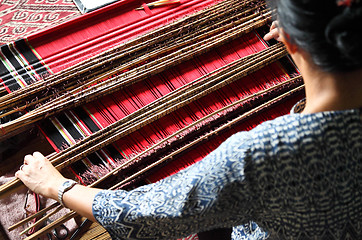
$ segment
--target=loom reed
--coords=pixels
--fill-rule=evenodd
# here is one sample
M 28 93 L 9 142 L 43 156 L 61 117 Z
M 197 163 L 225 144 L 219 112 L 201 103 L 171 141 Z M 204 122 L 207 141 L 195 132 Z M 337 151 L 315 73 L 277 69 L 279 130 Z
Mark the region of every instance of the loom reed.
M 220 40 L 208 45 L 202 46 L 202 44 L 208 44 L 208 39 L 194 44 L 178 51 L 162 58 L 157 61 L 157 59 L 151 63 L 148 63 L 133 70 L 133 76 L 139 76 L 137 72 L 141 71 L 146 72 L 141 79 L 140 77 L 135 81 L 143 80 L 145 78 L 158 73 L 165 69 L 187 60 L 210 49 L 219 45 L 224 41 L 229 41 L 238 37 L 266 23 L 266 22 L 270 17 L 270 13 L 265 13 L 240 25 L 241 30 L 237 31 L 233 28 L 229 29 L 230 36 L 226 37 L 222 33 L 213 37 L 214 41 L 219 38 Z M 87 89 L 83 91 L 84 86 L 76 88 L 72 92 L 65 94 L 62 98 L 57 101 L 53 101 L 40 107 L 9 123 L 3 124 L 2 129 L 5 133 L 13 131 L 19 128 L 43 119 L 45 114 L 48 116 L 53 115 L 65 109 L 61 106 L 67 105 L 67 107 L 76 106 L 86 102 L 92 101 L 101 96 L 105 95 L 104 91 L 96 95 L 94 91 L 98 92 L 102 86 L 97 86 L 108 84 L 113 81 L 118 80 L 122 77 L 127 77 L 132 71 L 121 75 L 121 77 L 117 76 Z M 107 76 L 116 74 L 135 65 L 169 51 L 173 50 L 191 43 L 203 38 L 210 36 L 210 32 L 200 35 L 199 39 L 195 38 L 179 43 L 178 45 L 167 48 L 161 49 L 161 52 L 156 50 L 154 53 L 149 54 L 145 57 L 138 58 L 133 62 L 127 64 L 122 67 L 107 72 L 92 80 L 91 84 L 102 81 L 103 78 Z M 67 102 L 60 106 L 58 101 L 63 102 L 67 99 L 75 99 L 74 93 L 83 100 L 77 100 L 77 104 L 73 105 L 71 103 L 76 101 Z M 113 93 L 113 92 L 126 85 L 121 86 L 118 84 L 112 87 L 112 92 L 109 85 L 103 88 L 107 88 L 107 94 Z M 164 59 L 169 59 L 167 66 L 163 63 L 163 68 L 158 65 L 162 63 Z M 179 53 L 185 52 L 183 58 L 171 59 L 176 57 Z M 157 71 L 150 73 L 150 66 Z M 218 32 L 223 31 L 227 28 L 223 28 L 219 28 Z M 198 48 L 199 51 L 193 51 L 193 48 Z M 37 100 L 32 105 L 40 103 Z M 91 94 L 92 98 L 86 96 Z M 228 28 L 232 27 L 232 23 Z M 240 21 L 242 22 L 246 19 Z
M 92 187 L 97 186 L 98 184 L 107 179 L 107 177 L 111 176 L 117 173 L 121 170 L 126 167 L 139 158 L 143 155 L 145 155 L 149 152 L 162 145 L 171 139 L 178 135 L 180 135 L 184 132 L 205 121 L 227 110 L 243 103 L 251 99 L 264 94 L 267 93 L 301 79 L 301 76 L 298 76 L 281 83 L 252 95 L 246 97 L 233 103 L 226 106 L 212 113 L 197 120 L 185 127 L 179 130 L 158 142 L 148 149 L 143 151 L 130 159 L 126 162 L 117 167 L 104 176 L 103 178 L 99 179 L 89 186 Z M 258 107 L 254 109 L 257 111 L 259 109 Z
M 109 144 L 109 141 L 113 142 L 126 135 L 131 133 L 168 114 L 210 93 L 246 75 L 259 69 L 263 66 L 265 66 L 265 61 L 272 59 L 275 61 L 281 57 L 286 55 L 286 51 L 279 52 L 273 52 L 269 55 L 264 53 L 264 57 L 268 60 L 262 60 L 257 63 L 258 67 L 248 67 L 243 71 L 239 69 L 227 72 L 230 77 L 224 80 L 225 76 L 221 76 L 213 81 L 208 79 L 200 86 L 196 85 L 188 89 L 186 93 L 175 95 L 162 104 L 157 101 L 158 105 L 153 108 L 152 110 L 147 112 L 140 116 L 135 116 L 132 120 L 132 124 L 128 124 L 123 128 L 118 130 L 118 128 L 114 126 L 114 131 L 108 135 L 108 132 L 101 136 L 106 139 L 98 144 L 93 144 L 87 147 L 87 151 L 94 152 Z M 85 157 L 84 156 L 85 151 L 79 154 L 62 162 L 62 169 L 73 162 Z M 105 138 L 105 134 L 107 134 L 107 138 Z M 140 117 L 143 117 L 140 121 Z
M 251 110 L 244 113 L 238 117 L 212 131 L 201 137 L 189 143 L 177 150 L 153 163 L 125 179 L 111 187 L 110 190 L 116 189 L 138 177 L 148 171 L 161 164 L 167 160 L 199 143 L 204 140 L 209 138 L 228 128 L 230 128 L 237 123 L 265 108 L 282 100 L 288 96 L 303 89 L 304 85 L 299 86 L 295 87 L 287 92 L 268 101 L 262 104 Z M 35 239 L 53 228 L 58 226 L 78 215 L 72 210 L 71 212 L 60 218 L 56 220 L 50 225 L 48 225 L 32 235 L 25 239 Z M 280 84 L 287 84 L 291 81 L 294 81 L 300 78 L 300 75 L 299 77 L 288 80 L 288 82 Z M 113 169 L 112 174 L 106 174 L 109 176 L 120 170 Z M 231 105 L 239 104 L 245 100 L 244 98 L 236 103 Z M 96 182 L 88 186 L 90 187 L 95 186 L 97 182 Z M 52 215 L 50 214 L 45 217 L 49 217 Z M 277 88 L 277 85 L 272 88 Z M 227 106 L 226 108 L 231 107 Z
M 54 166 L 62 162 L 57 168 L 59 170 L 83 158 L 92 152 L 96 151 L 127 134 L 136 130 L 146 125 L 151 122 L 149 115 L 154 121 L 179 108 L 219 88 L 228 84 L 233 81 L 261 68 L 266 65 L 288 54 L 285 49 L 280 43 L 276 45 L 247 57 L 248 61 L 243 65 L 245 59 L 241 59 L 237 62 L 243 66 L 237 69 L 227 69 L 215 75 L 216 79 L 205 78 L 204 81 L 197 84 L 193 84 L 193 88 L 189 87 L 186 94 L 177 91 L 162 98 L 121 119 L 105 128 L 98 131 L 66 149 L 59 154 L 52 155 L 49 159 Z M 20 184 L 20 180 L 14 179 L 0 187 L 0 196 L 11 190 Z M 222 81 L 226 76 L 231 76 L 230 79 Z M 117 134 L 117 131 L 122 131 L 122 134 Z M 93 144 L 98 141 L 102 141 L 101 143 Z M 140 121 L 142 124 L 135 125 Z M 156 112 L 162 109 L 161 113 Z M 202 76 L 198 81 L 204 78 Z M 187 98 L 191 95 L 191 99 Z M 200 86 L 198 84 L 204 84 Z
M 6 133 L 14 131 L 18 129 L 34 123 L 40 120 L 54 115 L 69 108 L 74 107 L 99 99 L 99 98 L 112 93 L 122 88 L 150 77 L 182 62 L 189 60 L 195 56 L 204 53 L 210 49 L 232 40 L 242 35 L 251 31 L 255 28 L 265 24 L 267 20 L 264 16 L 261 16 L 262 20 L 254 22 L 252 27 L 246 27 L 239 30 L 234 30 L 234 28 L 226 32 L 217 35 L 205 40 L 201 41 L 170 54 L 170 56 L 162 57 L 123 74 L 113 77 L 94 86 L 88 88 L 80 92 L 70 93 L 67 94 L 62 98 L 53 101 L 49 104 L 44 105 L 10 122 L 1 125 L 2 133 Z M 214 41 L 210 45 L 209 41 Z M 228 36 L 228 32 L 232 32 Z
M 217 80 L 213 81 L 205 77 L 204 82 L 198 83 L 199 84 L 203 83 L 205 85 L 201 87 L 198 85 L 193 83 L 193 88 L 187 88 L 187 94 L 180 91 L 172 93 L 159 100 L 154 102 L 127 116 L 113 124 L 97 132 L 90 136 L 95 140 L 87 145 L 81 144 L 83 140 L 67 149 L 74 147 L 73 152 L 83 152 L 82 149 L 88 149 L 88 151 L 95 148 L 94 141 L 97 141 L 102 138 L 105 139 L 114 139 L 117 135 L 117 131 L 125 131 L 124 134 L 128 134 L 130 131 L 134 131 L 151 122 L 149 116 L 154 116 L 153 121 L 171 112 L 170 107 L 174 109 L 179 108 L 194 100 L 203 96 L 221 86 L 216 84 Z M 61 161 L 64 167 L 65 167 L 72 162 L 71 155 L 67 155 L 69 163 L 59 160 L 54 159 L 55 164 Z M 231 75 L 241 70 L 240 69 L 232 71 L 228 70 L 228 74 Z M 239 76 L 234 76 L 233 81 L 243 74 L 246 75 L 247 73 L 238 72 Z M 278 57 L 275 51 L 270 54 L 276 58 Z M 206 90 L 207 86 L 211 86 L 212 90 Z M 144 125 L 135 125 L 142 121 Z M 83 148 L 77 148 L 76 145 L 83 146 Z M 263 61 L 259 61 L 258 64 L 262 65 Z M 269 55 L 264 54 L 264 58 Z M 281 52 L 279 56 L 284 55 Z M 84 140 L 84 142 L 89 142 L 88 140 Z M 98 149 L 102 148 L 97 146 Z M 227 84 L 225 81 L 223 84 Z M 219 79 L 223 77 L 219 77 Z
M 103 63 L 112 62 L 124 56 L 122 54 L 126 53 L 129 57 L 132 53 L 132 48 L 136 47 L 138 51 L 159 43 L 167 39 L 172 38 L 178 34 L 184 29 L 189 29 L 191 25 L 196 25 L 200 22 L 211 21 L 219 18 L 227 13 L 230 8 L 236 9 L 238 6 L 232 6 L 232 4 L 238 3 L 234 1 L 231 3 L 226 5 L 229 8 L 225 8 L 220 15 L 220 9 L 225 6 L 225 3 L 216 5 L 203 11 L 200 11 L 195 14 L 174 22 L 128 42 L 116 48 L 114 48 L 92 58 L 82 63 L 77 64 L 73 67 L 50 77 L 42 81 L 38 82 L 12 93 L 11 94 L 0 99 L 0 110 L 5 106 L 11 107 L 13 103 L 21 99 L 20 95 L 24 98 L 42 91 L 46 88 L 57 85 L 61 82 L 70 81 L 73 77 L 77 82 L 77 78 L 82 74 L 88 74 L 96 75 L 90 71 L 105 65 Z M 263 3 L 241 12 L 237 15 L 231 18 L 236 18 L 256 9 L 257 7 L 261 7 L 266 4 Z M 240 1 L 239 8 L 245 6 L 250 1 Z M 195 22 L 194 19 L 204 15 L 206 16 Z M 188 21 L 189 21 L 188 25 L 181 25 Z M 180 27 L 172 31 L 169 31 L 177 27 Z M 211 15 L 207 15 L 210 11 L 212 12 Z M 161 35 L 157 36 L 156 34 L 159 34 L 165 32 Z M 11 99 L 8 103 L 4 100 L 8 100 Z
M 134 157 L 130 160 L 128 161 L 124 164 L 115 169 L 111 172 L 103 177 L 103 178 L 98 180 L 89 186 L 95 186 L 108 177 L 119 171 L 123 168 L 130 164 L 133 161 L 138 158 L 142 155 L 146 154 L 149 151 L 164 143 L 166 141 L 175 136 L 181 132 L 186 130 L 203 121 L 206 119 L 211 117 L 228 108 L 230 108 L 247 100 L 253 97 L 264 94 L 265 92 L 274 90 L 275 89 L 279 88 L 283 85 L 289 84 L 291 82 L 296 80 L 301 77 L 297 77 L 299 78 L 294 78 L 286 81 L 268 89 L 260 92 L 258 93 L 240 100 L 228 106 L 223 108 L 208 116 L 206 116 L 198 121 L 172 135 L 160 142 L 156 144 L 151 148 Z M 234 71 L 230 71 L 230 67 L 223 71 L 226 72 L 230 73 L 229 75 L 233 75 L 235 71 L 239 71 L 241 69 L 236 68 Z M 170 97 L 165 99 L 166 102 L 169 102 L 169 99 L 174 97 L 172 93 L 171 92 Z M 52 206 L 43 210 L 47 211 L 56 206 L 57 205 L 52 205 Z M 151 114 L 152 113 L 148 112 L 144 114 L 146 116 Z M 163 105 L 158 108 L 164 108 L 164 106 Z M 238 62 L 242 62 L 242 60 L 238 60 Z M 15 227 L 15 226 L 11 228 L 12 229 L 16 228 Z M 173 103 L 169 104 L 173 106 Z M 132 124 L 134 124 L 134 121 L 132 121 Z M 52 160 L 52 157 L 48 158 Z M 22 224 L 20 224 L 15 225 L 18 226 Z M 232 63 L 231 65 L 235 64 L 236 63 Z M 176 102 L 179 101 L 177 98 Z M 193 95 L 193 91 L 192 94 L 190 95 Z M 198 89 L 195 90 L 198 91 Z M 227 67 L 222 67 L 225 68 Z M 207 82 L 209 81 L 204 81 Z
M 212 83 L 208 84 L 209 88 L 207 90 L 207 86 L 202 86 L 205 90 L 201 90 L 198 88 L 194 89 L 186 94 L 182 95 L 174 100 L 169 102 L 163 106 L 160 105 L 158 109 L 154 110 L 163 109 L 159 112 L 154 112 L 145 114 L 145 119 L 139 122 L 137 119 L 132 119 L 132 124 L 131 122 L 122 129 L 110 135 L 105 139 L 98 143 L 94 143 L 81 153 L 77 154 L 76 155 L 65 160 L 59 165 L 57 165 L 57 169 L 61 169 L 80 159 L 84 158 L 90 152 L 94 152 L 106 146 L 122 137 L 127 135 L 156 120 L 184 106 L 185 106 L 191 102 L 204 96 L 211 92 L 216 90 L 227 84 L 225 81 L 220 84 L 213 85 Z M 230 81 L 236 80 L 237 78 L 230 77 Z M 125 167 L 127 165 L 122 164 L 121 167 Z M 153 117 L 146 117 L 151 116 Z
M 166 115 L 169 111 L 168 107 L 179 108 L 185 105 L 184 101 L 190 102 L 207 94 L 211 91 L 210 89 L 206 90 L 207 86 L 211 86 L 213 92 L 220 87 L 229 83 L 224 81 L 219 87 L 216 83 L 222 79 L 232 76 L 232 81 L 248 74 L 249 72 L 242 71 L 242 68 L 245 67 L 244 60 L 253 60 L 253 63 L 257 63 L 262 67 L 263 63 L 258 56 L 262 56 L 266 58 L 269 56 L 273 56 L 275 61 L 278 57 L 277 53 L 279 52 L 280 56 L 284 56 L 285 52 L 280 53 L 281 48 L 280 44 L 271 47 L 263 51 L 247 57 L 240 59 L 210 73 L 164 96 L 156 101 L 149 104 L 144 107 L 109 126 L 97 132 L 73 145 L 61 152 L 48 156 L 48 158 L 53 164 L 62 163 L 56 167 L 60 170 L 74 161 L 64 161 L 64 159 L 72 156 L 71 154 L 84 151 L 84 149 L 90 149 L 88 145 L 94 145 L 94 142 L 99 141 L 99 139 L 109 139 L 109 137 L 116 135 L 120 127 L 127 128 L 131 126 L 138 129 L 147 124 L 150 123 L 148 116 L 162 113 L 161 116 Z M 141 121 L 145 122 L 140 126 L 135 126 Z M 270 54 L 264 54 L 269 50 Z M 159 112 L 161 108 L 164 112 Z M 185 93 L 187 94 L 185 98 Z
M 126 55 L 128 56 L 128 55 L 132 53 L 131 51 L 130 53 L 130 49 L 127 49 Z M 132 66 L 126 66 L 126 67 L 119 70 L 120 71 L 124 70 Z M 112 58 L 110 60 L 108 57 L 108 61 L 112 62 L 112 61 L 116 60 Z M 90 69 L 86 69 L 84 70 L 87 74 Z M 189 42 L 184 42 L 183 45 L 189 44 Z M 147 45 L 145 46 L 148 46 L 153 43 L 146 43 Z M 168 34 L 167 32 L 166 36 L 170 36 L 169 32 Z M 137 64 L 141 62 L 142 61 L 138 61 L 138 62 L 135 63 Z M 100 65 L 102 65 L 105 63 L 101 62 Z M 144 59 L 146 60 L 150 58 L 149 56 L 148 58 Z M 163 36 L 162 36 L 163 38 L 165 37 Z M 201 37 L 198 38 L 201 39 Z M 140 54 L 143 55 L 143 53 Z M 168 51 L 170 50 L 165 50 Z M 14 99 L 13 97 L 12 100 Z M 7 102 L 6 104 L 8 104 Z
M 134 174 L 121 181 L 112 187 L 108 189 L 114 190 L 129 182 L 148 171 L 157 166 L 161 164 L 167 160 L 172 158 L 204 140 L 208 139 L 214 135 L 218 135 L 221 131 L 231 127 L 233 125 L 249 116 L 270 105 L 300 90 L 304 89 L 304 85 L 297 87 L 294 89 L 258 106 L 252 110 L 249 111 L 234 119 L 228 123 L 220 127 L 197 139 L 174 151 L 170 154 L 155 162 L 151 164 Z M 115 168 L 117 169 L 112 170 L 112 174 L 117 173 L 119 167 Z M 184 129 L 181 130 L 184 131 Z

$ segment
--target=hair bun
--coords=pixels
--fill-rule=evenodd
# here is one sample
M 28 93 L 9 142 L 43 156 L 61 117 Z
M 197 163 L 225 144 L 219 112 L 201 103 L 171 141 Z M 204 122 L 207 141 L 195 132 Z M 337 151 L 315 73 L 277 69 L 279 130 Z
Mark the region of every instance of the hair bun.
M 362 43 L 361 45 L 362 37 L 362 7 L 354 7 L 349 7 L 345 8 L 343 12 L 332 19 L 326 27 L 325 34 L 328 43 L 338 49 L 341 55 L 345 60 L 349 60 L 352 65 L 362 65 Z

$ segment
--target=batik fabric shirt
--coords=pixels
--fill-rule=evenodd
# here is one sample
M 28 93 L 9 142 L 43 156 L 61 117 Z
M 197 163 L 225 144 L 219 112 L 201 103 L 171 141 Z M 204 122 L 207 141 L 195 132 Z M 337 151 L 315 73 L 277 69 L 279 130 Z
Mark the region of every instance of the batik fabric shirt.
M 311 114 L 301 114 L 293 113 L 261 124 L 249 132 L 237 132 L 201 161 L 174 175 L 156 183 L 140 187 L 131 191 L 102 191 L 97 194 L 93 203 L 93 213 L 97 221 L 109 232 L 113 239 L 177 239 L 193 233 L 201 232 L 216 228 L 234 227 L 232 235 L 233 240 L 253 239 L 362 239 L 362 130 L 361 109 L 325 112 Z

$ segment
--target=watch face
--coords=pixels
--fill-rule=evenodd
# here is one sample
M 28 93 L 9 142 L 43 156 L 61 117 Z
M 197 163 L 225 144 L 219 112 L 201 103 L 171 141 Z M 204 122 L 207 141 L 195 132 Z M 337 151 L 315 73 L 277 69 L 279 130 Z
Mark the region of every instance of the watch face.
M 67 181 L 62 185 L 66 188 L 68 187 L 71 186 L 72 182 L 68 181 Z

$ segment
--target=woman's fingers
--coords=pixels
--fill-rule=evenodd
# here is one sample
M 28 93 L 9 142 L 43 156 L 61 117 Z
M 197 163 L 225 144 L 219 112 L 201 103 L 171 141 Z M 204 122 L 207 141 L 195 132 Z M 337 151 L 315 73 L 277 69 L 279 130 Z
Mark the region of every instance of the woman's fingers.
M 34 159 L 33 155 L 28 154 L 28 156 L 27 154 L 24 158 L 24 164 L 27 165 L 32 161 L 34 160 Z
M 44 155 L 39 152 L 34 152 L 33 154 L 34 158 L 38 159 L 39 160 L 44 160 L 47 159 L 43 156 Z
M 58 190 L 54 190 L 53 188 L 58 188 L 58 183 L 62 181 L 64 178 L 55 168 L 46 157 L 45 157 L 39 152 L 35 152 L 31 155 L 26 155 L 24 158 L 24 163 L 16 173 L 15 176 L 21 180 L 29 189 L 36 193 L 38 193 L 47 197 L 55 197 L 52 194 Z
M 271 27 L 270 26 L 270 31 L 276 28 L 278 28 L 278 21 L 273 21 Z
M 279 30 L 278 23 L 277 21 L 274 21 L 271 26 L 270 28 L 270 32 L 268 33 L 264 36 L 264 40 L 268 41 L 272 39 L 274 39 L 278 41 L 281 41 Z

